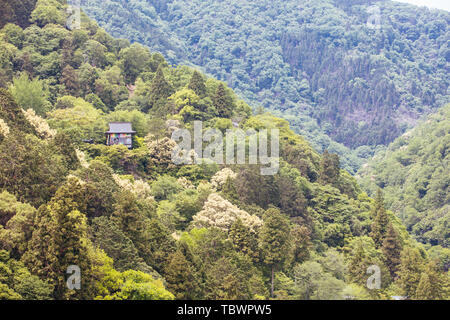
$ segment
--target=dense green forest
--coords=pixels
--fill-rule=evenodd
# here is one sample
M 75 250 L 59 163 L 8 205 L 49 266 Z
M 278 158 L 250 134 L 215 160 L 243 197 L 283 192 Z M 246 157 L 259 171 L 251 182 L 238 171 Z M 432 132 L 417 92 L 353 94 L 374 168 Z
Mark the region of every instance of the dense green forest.
M 255 111 L 224 83 L 187 66 L 172 66 L 159 54 L 126 40 L 115 38 L 82 13 L 80 29 L 69 30 L 65 25 L 69 14 L 65 0 L 37 0 L 36 4 L 11 0 L 11 13 L 2 18 L 0 38 L 0 299 L 315 299 L 389 299 L 393 296 L 405 296 L 411 299 L 449 299 L 448 251 L 429 249 L 409 235 L 401 220 L 385 207 L 383 194 L 379 189 L 373 199 L 368 197 L 349 173 L 341 168 L 339 156 L 331 152 L 317 153 L 303 137 L 293 132 L 287 121 L 261 110 Z M 240 128 L 257 130 L 276 128 L 280 130 L 280 171 L 272 176 L 262 176 L 258 165 L 218 165 L 210 161 L 176 167 L 171 158 L 171 151 L 176 143 L 170 133 L 177 128 L 192 129 L 194 120 L 202 120 L 205 127 L 235 130 L 234 121 Z M 124 146 L 105 146 L 105 134 L 111 121 L 130 121 L 136 133 L 131 151 Z M 73 265 L 81 268 L 81 290 L 71 290 L 66 284 L 68 267 Z M 380 288 L 369 288 L 367 269 L 376 265 L 381 272 Z
M 207 73 L 227 83 L 241 97 L 254 108 L 261 106 L 290 121 L 294 131 L 302 135 L 319 151 L 329 150 L 340 155 L 343 167 L 353 174 L 377 150 L 388 144 L 415 124 L 416 120 L 448 102 L 448 91 L 449 80 L 448 65 L 450 61 L 449 32 L 450 13 L 389 1 L 351 0 L 287 0 L 280 1 L 151 0 L 86 0 L 81 3 L 88 14 L 113 35 L 144 44 L 161 53 L 172 63 L 181 64 L 189 63 L 200 66 Z M 378 5 L 380 30 L 366 25 L 375 11 L 370 8 Z
M 446 105 L 422 124 L 412 130 L 407 132 L 393 142 L 386 151 L 380 153 L 360 170 L 361 179 L 359 180 L 364 188 L 375 193 L 378 187 L 384 188 L 386 196 L 386 205 L 400 217 L 414 237 L 421 242 L 448 248 L 450 244 L 449 240 L 450 236 L 449 230 L 450 178 L 449 162 L 450 158 L 450 105 Z

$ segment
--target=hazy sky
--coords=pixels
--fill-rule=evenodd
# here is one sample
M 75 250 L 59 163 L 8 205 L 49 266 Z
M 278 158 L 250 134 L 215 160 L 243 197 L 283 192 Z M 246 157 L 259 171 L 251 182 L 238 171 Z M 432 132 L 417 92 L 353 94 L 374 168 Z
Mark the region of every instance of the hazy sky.
M 445 10 L 450 11 L 450 1 L 448 0 L 395 0 L 395 1 L 408 3 L 420 6 L 426 6 L 432 8 L 444 9 Z

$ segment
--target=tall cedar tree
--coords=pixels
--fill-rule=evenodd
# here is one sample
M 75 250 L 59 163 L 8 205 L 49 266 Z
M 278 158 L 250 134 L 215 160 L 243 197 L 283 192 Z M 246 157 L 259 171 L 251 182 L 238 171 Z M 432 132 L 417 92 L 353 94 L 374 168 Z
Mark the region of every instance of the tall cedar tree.
M 205 298 L 208 300 L 238 300 L 249 299 L 246 293 L 246 281 L 242 278 L 243 274 L 231 261 L 230 257 L 222 257 L 215 262 L 206 270 L 205 279 L 205 289 L 206 287 Z
M 384 202 L 383 195 L 379 188 L 375 201 L 375 205 L 373 213 L 374 220 L 371 227 L 371 231 L 370 235 L 373 239 L 376 245 L 376 248 L 380 248 L 383 244 L 383 241 L 386 235 L 389 223 L 389 218 L 386 210 L 384 206 Z
M 199 97 L 203 97 L 206 95 L 207 91 L 206 84 L 205 86 L 205 81 L 202 76 L 198 71 L 194 71 L 189 83 L 188 88 L 194 91 Z
M 92 262 L 89 256 L 89 247 L 90 243 L 87 238 L 87 220 L 85 215 L 79 211 L 84 209 L 79 203 L 83 193 L 81 183 L 75 178 L 70 178 L 67 183 L 60 188 L 48 205 L 41 206 L 38 211 L 35 222 L 35 229 L 28 245 L 28 249 L 23 258 L 31 271 L 43 279 L 47 279 L 54 287 L 53 295 L 55 299 L 84 298 L 91 298 L 89 289 L 92 285 L 89 275 L 91 274 Z M 65 277 L 69 265 L 77 265 L 81 270 L 81 291 L 67 289 Z
M 423 269 L 424 260 L 417 249 L 408 247 L 405 247 L 401 254 L 401 262 L 400 267 L 398 273 L 398 277 L 397 284 L 401 289 L 403 294 L 409 298 L 413 298 L 415 294 L 420 281 L 421 276 L 424 268 Z
M 219 115 L 219 117 L 226 118 L 231 118 L 233 109 L 233 102 L 231 97 L 227 94 L 225 86 L 221 83 L 220 83 L 218 87 L 215 95 L 213 100 L 214 106 L 216 109 Z
M 175 241 L 171 236 L 169 231 L 159 220 L 155 219 L 150 219 L 148 227 L 148 241 L 145 245 L 149 247 L 150 251 L 148 258 L 144 257 L 145 262 L 162 274 L 168 262 L 169 255 L 175 251 Z
M 422 274 L 413 299 L 420 300 L 435 300 L 448 299 L 448 293 L 445 292 L 448 286 L 448 279 L 445 274 L 441 273 L 437 267 L 436 263 L 432 261 L 433 262 L 428 263 L 423 273 Z
M 364 251 L 364 249 L 361 243 L 358 243 L 357 247 L 351 253 L 349 256 L 348 269 L 349 276 L 353 283 L 356 283 L 362 286 L 366 285 L 367 260 L 367 256 Z
M 74 61 L 74 49 L 77 45 L 76 41 L 75 41 L 74 37 L 68 37 L 62 41 L 61 57 L 60 66 L 61 70 L 65 68 L 66 66 L 71 65 L 71 66 L 76 64 Z
M 150 101 L 151 107 L 156 111 L 165 112 L 161 109 L 166 105 L 166 99 L 173 94 L 174 91 L 172 87 L 165 78 L 162 65 L 160 65 L 157 70 L 155 75 L 151 83 L 150 90 Z
M 166 268 L 165 273 L 165 279 L 167 282 L 167 287 L 169 291 L 173 293 L 178 300 L 191 300 L 196 298 L 195 294 L 197 286 L 196 283 L 192 265 L 191 264 L 180 250 L 178 250 L 171 254 L 168 259 L 169 262 Z
M 229 236 L 235 248 L 240 252 L 244 254 L 249 256 L 252 260 L 256 262 L 259 258 L 259 254 L 257 236 L 255 232 L 252 232 L 250 228 L 246 226 L 242 223 L 241 219 L 237 219 L 232 225 L 229 232 Z
M 399 266 L 401 261 L 400 259 L 402 248 L 402 246 L 399 239 L 398 234 L 391 223 L 389 223 L 385 239 L 383 240 L 383 244 L 381 248 L 386 260 L 386 265 L 389 269 L 392 279 L 395 279 L 397 272 Z
M 85 197 L 84 199 L 87 204 L 87 209 L 85 212 L 88 218 L 96 217 L 105 215 L 108 216 L 112 214 L 114 210 L 114 206 L 121 197 L 117 195 L 119 189 L 113 177 L 113 170 L 101 161 L 91 161 L 89 167 L 83 168 L 79 171 L 79 177 L 86 181 L 85 188 Z
M 290 227 L 288 218 L 285 215 L 281 214 L 279 210 L 275 208 L 271 208 L 266 211 L 264 219 L 264 224 L 261 230 L 260 237 L 260 246 L 265 264 L 271 268 L 271 295 L 273 298 L 274 286 L 274 272 L 277 267 L 281 265 L 286 258 L 286 252 L 288 252 L 289 246 Z
M 293 257 L 295 261 L 301 263 L 305 261 L 309 258 L 310 254 L 310 248 L 312 247 L 311 238 L 311 232 L 309 228 L 303 225 L 296 224 L 292 229 L 291 236 L 293 240 Z
M 60 81 L 65 87 L 65 93 L 69 95 L 76 96 L 78 96 L 80 89 L 80 85 L 78 81 L 78 77 L 76 72 L 74 68 L 69 65 L 66 65 L 62 71 L 62 75 Z
M 340 162 L 338 154 L 330 154 L 326 149 L 322 156 L 320 167 L 320 174 L 319 181 L 323 184 L 330 184 L 335 185 L 338 181 L 340 174 Z
M 155 250 L 157 251 L 166 249 L 164 246 L 160 247 L 156 244 L 151 244 L 149 241 L 150 237 L 157 235 L 149 232 L 150 221 L 139 208 L 135 196 L 129 191 L 123 191 L 117 195 L 117 202 L 115 205 L 115 210 L 112 216 L 112 220 L 118 225 L 127 237 L 131 239 L 134 245 L 145 262 L 156 269 L 158 272 L 162 270 L 161 266 L 154 261 L 152 251 Z
M 63 181 L 65 176 L 68 173 L 60 154 L 56 153 L 54 149 L 51 145 L 31 135 L 15 134 L 9 134 L 0 145 L 0 189 L 3 188 L 16 196 L 21 201 L 29 203 L 36 207 L 49 201 Z
M 80 167 L 80 163 L 75 149 L 71 142 L 70 137 L 67 133 L 61 131 L 56 134 L 51 144 L 55 149 L 56 153 L 60 154 L 63 158 L 65 163 L 65 167 L 71 170 L 75 170 Z
M 291 217 L 297 217 L 306 216 L 307 201 L 302 191 L 296 183 L 290 177 L 284 176 L 277 176 L 275 182 L 280 192 L 280 201 L 279 206 L 283 212 L 287 214 Z
M 132 242 L 119 227 L 117 224 L 108 217 L 104 216 L 92 219 L 89 230 L 90 237 L 96 246 L 105 251 L 108 256 L 113 259 L 114 268 L 117 270 L 122 272 L 130 269 L 145 272 L 150 274 L 154 273 L 154 270 L 145 264 L 144 260 L 140 257 L 138 251 Z

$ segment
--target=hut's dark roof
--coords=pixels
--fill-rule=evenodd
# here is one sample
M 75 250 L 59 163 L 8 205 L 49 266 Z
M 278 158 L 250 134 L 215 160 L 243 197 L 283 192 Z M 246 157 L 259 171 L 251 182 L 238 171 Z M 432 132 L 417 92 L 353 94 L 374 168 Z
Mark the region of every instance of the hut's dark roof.
M 132 128 L 132 124 L 129 122 L 112 122 L 110 123 L 109 124 L 109 131 L 105 133 L 108 133 L 106 134 L 115 133 L 123 133 L 127 134 L 136 133 Z

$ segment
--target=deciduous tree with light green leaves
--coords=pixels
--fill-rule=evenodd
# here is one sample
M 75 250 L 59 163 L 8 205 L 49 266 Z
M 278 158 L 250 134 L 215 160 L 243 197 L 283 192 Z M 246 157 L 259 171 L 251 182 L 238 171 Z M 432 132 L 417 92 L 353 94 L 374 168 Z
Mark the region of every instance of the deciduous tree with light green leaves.
M 14 79 L 13 84 L 9 89 L 14 98 L 21 107 L 25 110 L 32 109 L 39 115 L 43 116 L 48 111 L 50 111 L 51 106 L 47 98 L 49 93 L 44 88 L 43 82 L 37 79 L 30 79 L 26 73 L 22 73 L 19 77 Z

